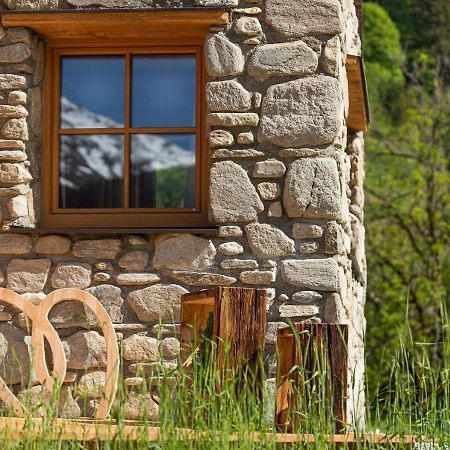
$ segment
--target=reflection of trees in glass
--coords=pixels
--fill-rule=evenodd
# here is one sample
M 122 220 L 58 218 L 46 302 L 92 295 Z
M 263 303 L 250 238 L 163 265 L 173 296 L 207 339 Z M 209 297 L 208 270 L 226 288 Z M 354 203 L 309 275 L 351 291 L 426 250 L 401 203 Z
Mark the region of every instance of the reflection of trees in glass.
M 191 199 L 185 197 L 193 197 L 195 193 L 190 193 L 186 188 L 189 186 L 193 186 L 189 178 L 189 174 L 195 167 L 178 167 L 180 166 L 159 170 L 156 177 L 156 207 L 161 208 L 171 208 L 194 207 L 194 204 Z

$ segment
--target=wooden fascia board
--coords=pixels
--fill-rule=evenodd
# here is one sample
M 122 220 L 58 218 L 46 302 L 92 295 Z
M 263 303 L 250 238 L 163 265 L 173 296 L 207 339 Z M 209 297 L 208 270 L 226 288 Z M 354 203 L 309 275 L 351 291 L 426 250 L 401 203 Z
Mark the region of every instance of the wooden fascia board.
M 346 68 L 348 83 L 349 106 L 349 110 L 347 118 L 347 126 L 351 129 L 359 131 L 367 131 L 370 123 L 370 114 L 368 96 L 363 60 L 360 56 L 347 55 Z
M 207 34 L 211 26 L 222 26 L 228 23 L 230 14 L 226 9 L 196 8 L 197 9 L 131 10 L 77 10 L 34 12 L 0 12 L 2 25 L 8 27 L 25 27 L 30 28 L 47 39 L 104 38 L 118 39 L 123 38 L 152 38 L 193 37 Z

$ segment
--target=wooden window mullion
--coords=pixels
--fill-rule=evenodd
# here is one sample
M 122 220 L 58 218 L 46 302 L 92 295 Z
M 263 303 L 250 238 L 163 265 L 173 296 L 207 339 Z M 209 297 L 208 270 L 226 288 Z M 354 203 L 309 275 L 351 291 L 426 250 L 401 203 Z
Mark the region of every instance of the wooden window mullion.
M 131 137 L 130 133 L 131 121 L 131 53 L 126 53 L 126 64 L 125 87 L 125 118 L 124 125 L 125 123 L 124 136 L 124 208 L 130 208 L 130 195 L 131 189 L 130 185 L 131 181 L 131 177 L 130 173 L 131 169 Z

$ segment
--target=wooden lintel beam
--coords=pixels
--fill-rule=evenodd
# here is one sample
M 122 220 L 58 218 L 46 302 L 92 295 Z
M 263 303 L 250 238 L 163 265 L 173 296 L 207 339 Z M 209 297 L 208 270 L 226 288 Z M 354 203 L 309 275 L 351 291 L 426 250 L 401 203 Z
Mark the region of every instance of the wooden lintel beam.
M 349 105 L 349 112 L 347 118 L 347 126 L 351 129 L 359 131 L 367 131 L 370 123 L 370 116 L 368 102 L 368 97 L 365 78 L 363 62 L 361 57 L 348 54 L 346 62 L 346 67 L 348 83 Z

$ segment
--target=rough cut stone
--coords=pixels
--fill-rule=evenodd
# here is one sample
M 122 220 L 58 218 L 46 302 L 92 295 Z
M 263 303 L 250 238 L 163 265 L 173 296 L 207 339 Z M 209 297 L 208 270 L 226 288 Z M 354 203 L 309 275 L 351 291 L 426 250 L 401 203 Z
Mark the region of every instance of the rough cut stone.
M 5 0 L 6 5 L 10 9 L 26 10 L 39 9 L 52 9 L 58 7 L 58 0 Z
M 159 357 L 158 347 L 158 343 L 157 339 L 151 337 L 139 335 L 134 335 L 122 341 L 123 355 L 124 359 L 129 361 L 140 362 L 147 362 L 158 361 Z
M 32 40 L 32 36 L 30 31 L 26 28 L 22 27 L 9 27 L 7 31 L 7 37 L 11 44 L 12 43 L 21 42 L 29 44 L 31 44 Z
M 211 156 L 212 159 L 251 159 L 258 158 L 266 156 L 264 153 L 258 150 L 252 149 L 239 149 L 235 150 L 225 149 L 219 149 L 214 152 Z
M 26 108 L 24 106 L 20 105 L 16 106 L 6 105 L 0 105 L 0 118 L 19 118 L 26 117 L 28 116 L 28 112 Z M 2 48 L 1 46 L 0 49 Z
M 329 255 L 340 254 L 345 254 L 345 246 L 344 242 L 343 231 L 341 227 L 334 221 L 327 223 L 325 228 L 324 239 L 324 252 Z
M 259 81 L 264 81 L 270 77 L 291 76 L 303 76 L 312 74 L 316 71 L 318 63 L 318 58 L 316 53 L 302 41 L 276 44 L 269 44 L 258 47 L 252 55 L 248 64 L 248 74 Z
M 163 321 L 178 321 L 179 317 L 181 300 L 181 295 L 189 292 L 182 287 L 174 284 L 165 285 L 159 284 L 144 289 L 132 292 L 128 295 L 127 300 L 130 306 L 135 312 L 139 320 L 145 322 L 157 322 L 161 319 Z
M 0 161 L 9 161 L 22 162 L 26 160 L 27 160 L 27 156 L 25 152 L 16 150 L 8 150 L 4 151 L 0 151 Z
M 157 420 L 159 416 L 159 405 L 152 399 L 151 394 L 142 394 L 134 392 L 130 392 L 126 397 L 125 401 L 120 404 L 120 415 L 126 420 Z
M 31 371 L 30 362 L 32 353 L 30 341 L 25 332 L 8 323 L 0 323 L 0 373 L 3 380 L 8 384 L 28 384 L 29 380 L 34 377 Z
M 116 286 L 110 285 L 103 285 L 92 287 L 85 290 L 98 299 L 103 306 L 105 308 L 113 323 L 121 323 L 123 314 L 122 309 L 124 301 L 121 294 L 121 289 Z M 86 313 L 90 323 L 95 323 L 98 321 L 88 307 L 86 309 Z
M 74 244 L 73 251 L 74 255 L 81 258 L 110 259 L 115 259 L 121 251 L 121 241 L 114 239 L 106 239 L 102 240 L 89 240 L 79 241 Z
M 348 320 L 347 314 L 340 296 L 336 293 L 329 296 L 326 301 L 324 311 L 324 318 L 327 323 L 334 323 L 347 324 Z
M 267 213 L 268 217 L 278 218 L 282 217 L 283 211 L 281 202 L 274 202 L 269 205 L 268 211 Z
M 290 260 L 286 260 L 281 263 L 281 275 L 283 280 L 292 285 L 306 290 L 329 291 L 338 291 L 339 287 L 339 267 L 335 260 L 329 258 L 327 259 Z
M 218 251 L 222 254 L 228 256 L 233 256 L 242 254 L 244 251 L 243 246 L 236 242 L 227 242 L 222 244 L 218 247 Z
M 67 0 L 69 4 L 80 7 L 87 6 L 99 6 L 97 5 L 108 7 L 127 7 L 132 8 L 149 6 L 148 0 Z
M 238 226 L 221 226 L 220 228 L 219 226 L 219 231 L 218 236 L 222 238 L 237 237 L 239 237 L 243 235 L 243 233 L 242 229 Z
M 286 236 L 280 229 L 268 224 L 253 223 L 246 226 L 246 232 L 250 248 L 259 258 L 275 258 L 292 255 L 295 251 L 294 241 Z
M 61 263 L 57 265 L 51 279 L 52 287 L 57 289 L 62 288 L 74 288 L 83 289 L 89 287 L 91 282 L 92 267 L 88 264 Z
M 230 146 L 234 144 L 234 139 L 233 135 L 229 132 L 225 130 L 212 130 L 209 136 L 209 142 L 211 147 L 213 148 Z
M 139 247 L 148 244 L 148 242 L 144 237 L 135 235 L 130 235 L 128 238 L 128 242 L 130 246 L 135 247 Z
M 212 113 L 208 114 L 207 119 L 208 123 L 213 126 L 227 126 L 231 127 L 246 126 L 257 126 L 259 122 L 259 118 L 258 114 L 254 113 L 225 113 Z
M 257 269 L 258 267 L 258 263 L 256 260 L 246 259 L 229 259 L 231 260 L 226 260 L 224 261 L 220 264 L 221 268 L 226 270 L 247 269 Z
M 252 176 L 256 178 L 278 178 L 283 176 L 286 171 L 286 167 L 283 162 L 273 159 L 269 159 L 269 160 L 257 162 L 254 167 Z
M 261 271 L 245 271 L 240 274 L 240 281 L 245 284 L 259 285 L 275 283 L 276 279 L 276 272 L 269 270 Z
M 22 105 L 26 104 L 27 100 L 27 95 L 25 92 L 21 91 L 10 91 L 8 95 L 8 103 L 11 105 Z
M 160 281 L 160 277 L 158 275 L 150 273 L 128 273 L 124 274 L 119 274 L 116 279 L 119 285 L 128 286 L 139 286 L 156 284 Z
M 296 147 L 310 145 L 319 145 L 332 143 L 338 135 L 341 128 L 343 119 L 341 111 L 340 90 L 339 82 L 334 78 L 320 75 L 291 81 L 269 87 L 262 104 L 262 117 L 259 132 L 259 142 L 268 143 L 284 147 Z
M 314 316 L 319 314 L 319 307 L 312 305 L 283 305 L 279 307 L 280 317 L 284 318 L 301 317 Z
M 68 253 L 70 249 L 71 243 L 70 239 L 62 236 L 54 235 L 47 235 L 39 238 L 36 245 L 36 252 L 40 254 L 57 255 L 62 255 Z
M 77 386 L 77 392 L 83 397 L 89 397 L 100 398 L 104 396 L 104 392 L 106 383 L 106 372 L 102 371 L 95 371 L 83 375 L 80 379 Z
M 23 43 L 16 43 L 11 45 L 0 47 L 0 63 L 19 63 L 31 56 L 31 50 L 29 46 Z
M 210 198 L 212 215 L 214 220 L 219 223 L 228 222 L 249 222 L 256 219 L 258 214 L 264 210 L 264 206 L 259 197 L 254 186 L 250 181 L 246 172 L 242 167 L 232 161 L 216 162 L 212 165 L 211 172 Z
M 155 243 L 155 251 L 153 261 L 153 267 L 156 269 L 176 269 L 180 270 L 187 269 L 205 269 L 211 266 L 216 255 L 216 250 L 213 244 L 210 240 L 202 238 L 189 234 L 182 234 L 180 235 L 161 235 L 156 238 Z
M 293 2 L 289 0 L 267 0 L 266 5 L 266 21 L 273 30 L 284 36 L 289 38 L 310 35 L 333 35 L 341 33 L 343 29 L 341 13 L 341 3 L 337 0 L 297 0 Z
M 324 71 L 329 75 L 334 77 L 338 77 L 339 73 L 339 69 L 341 64 L 341 49 L 339 36 L 335 36 L 327 42 L 324 48 L 322 59 L 322 66 Z
M 249 110 L 251 107 L 251 95 L 241 84 L 234 80 L 229 80 L 225 81 L 220 81 L 207 83 L 206 88 L 206 97 L 209 110 L 214 111 L 229 111 L 240 112 Z
M 0 254 L 14 255 L 18 255 L 27 254 L 31 251 L 32 246 L 32 242 L 29 236 L 17 234 L 9 234 L 2 233 L 0 236 Z
M 46 283 L 51 264 L 51 260 L 47 259 L 36 259 L 30 260 L 14 259 L 8 264 L 7 271 L 7 288 L 15 291 L 19 293 L 30 292 L 39 292 L 43 290 Z
M 174 271 L 171 276 L 178 281 L 189 285 L 202 287 L 215 286 L 227 286 L 233 284 L 237 281 L 236 278 L 223 275 L 219 274 L 209 273 L 192 272 L 180 271 Z
M 239 0 L 194 0 L 195 5 L 206 6 L 237 6 Z
M 320 301 L 322 299 L 322 295 L 319 293 L 315 291 L 303 291 L 293 294 L 292 299 L 293 302 L 302 304 L 316 302 L 316 301 Z
M 8 140 L 0 139 L 0 149 L 11 149 L 16 150 L 14 149 L 21 150 L 25 150 L 25 143 L 19 140 Z
M 147 252 L 143 251 L 133 251 L 127 253 L 120 258 L 119 262 L 119 266 L 124 269 L 129 270 L 138 271 L 142 271 L 147 267 L 149 260 L 149 256 Z
M 67 338 L 63 343 L 64 348 L 67 360 L 67 368 L 74 370 L 87 370 L 93 368 L 102 368 L 106 367 L 107 360 L 105 338 L 95 331 L 79 331 Z
M 0 89 L 2 90 L 21 89 L 27 88 L 27 85 L 26 78 L 23 76 L 8 74 L 0 74 Z
M 111 275 L 107 273 L 103 272 L 98 272 L 93 275 L 93 278 L 95 282 L 106 282 L 110 280 L 111 279 Z
M 234 29 L 235 33 L 239 35 L 251 36 L 255 36 L 262 33 L 261 25 L 258 19 L 254 17 L 241 17 L 235 22 Z
M 5 122 L 1 129 L 1 132 L 4 137 L 8 139 L 16 139 L 26 141 L 29 139 L 27 122 L 25 118 L 21 118 L 17 119 L 11 119 Z
M 319 244 L 316 242 L 304 242 L 299 245 L 299 252 L 303 254 L 312 254 L 316 253 L 319 249 Z
M 318 238 L 322 237 L 323 233 L 323 229 L 321 226 L 312 224 L 302 223 L 297 223 L 293 225 L 292 234 L 295 239 L 305 239 Z
M 0 163 L 0 183 L 10 184 L 14 184 L 27 183 L 31 181 L 32 177 L 28 171 L 23 166 L 19 164 L 5 163 Z
M 164 357 L 170 359 L 175 358 L 179 355 L 180 351 L 180 342 L 174 337 L 167 337 L 169 338 L 165 338 L 162 342 L 161 349 Z
M 342 211 L 341 191 L 340 182 L 337 164 L 335 160 L 331 158 L 305 158 L 294 161 L 291 165 L 286 176 L 284 194 L 284 205 L 289 217 L 321 218 L 336 219 L 341 217 Z
M 9 200 L 6 205 L 8 213 L 11 218 L 16 218 L 26 216 L 28 215 L 28 198 L 24 195 L 20 195 L 15 197 L 14 197 Z
M 254 143 L 254 134 L 251 132 L 242 132 L 244 133 L 239 133 L 237 137 L 237 143 L 241 145 L 245 145 Z
M 220 34 L 212 34 L 207 37 L 205 46 L 206 56 L 206 67 L 208 74 L 213 77 L 233 76 L 242 73 L 244 69 L 245 60 L 241 50 L 238 46 L 229 41 L 226 37 Z
M 278 183 L 268 182 L 258 183 L 257 188 L 258 192 L 263 200 L 273 200 L 279 197 L 282 191 L 280 186 Z

